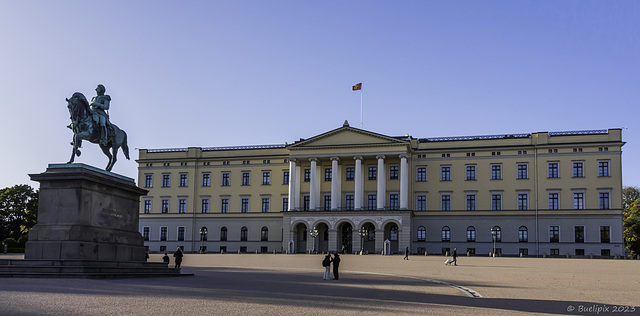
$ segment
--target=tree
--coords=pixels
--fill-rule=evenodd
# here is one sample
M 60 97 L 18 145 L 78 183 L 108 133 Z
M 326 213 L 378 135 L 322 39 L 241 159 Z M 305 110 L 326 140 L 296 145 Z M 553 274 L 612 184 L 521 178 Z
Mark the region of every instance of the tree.
M 640 255 L 640 190 L 636 187 L 625 187 L 623 190 L 623 204 L 624 208 L 623 215 L 625 248 L 629 251 L 629 255 L 633 257 L 639 255 Z
M 26 237 L 30 229 L 36 224 L 38 204 L 38 193 L 34 189 L 27 185 L 17 185 L 12 187 L 6 188 L 0 190 L 0 240 L 11 238 L 18 240 L 22 237 Z

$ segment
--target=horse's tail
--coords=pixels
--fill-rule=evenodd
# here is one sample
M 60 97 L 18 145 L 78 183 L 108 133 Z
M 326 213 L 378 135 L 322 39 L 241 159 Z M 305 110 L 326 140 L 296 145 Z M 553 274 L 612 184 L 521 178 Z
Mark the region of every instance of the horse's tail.
M 123 139 L 122 146 L 123 152 L 127 160 L 130 160 L 128 144 L 127 143 L 127 135 L 125 131 L 123 130 L 121 130 L 124 136 Z

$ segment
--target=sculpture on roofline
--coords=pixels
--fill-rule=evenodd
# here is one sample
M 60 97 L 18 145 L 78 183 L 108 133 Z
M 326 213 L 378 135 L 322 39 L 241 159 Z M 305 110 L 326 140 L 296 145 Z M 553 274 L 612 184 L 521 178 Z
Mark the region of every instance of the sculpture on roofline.
M 110 123 L 108 114 L 111 98 L 105 94 L 106 88 L 101 84 L 96 87 L 97 96 L 93 98 L 90 105 L 85 96 L 79 92 L 74 93 L 70 99 L 66 99 L 71 117 L 71 123 L 68 127 L 73 131 L 74 135 L 71 144 L 73 147 L 71 158 L 67 163 L 73 163 L 76 155 L 80 157 L 81 153 L 80 149 L 83 139 L 98 144 L 109 160 L 105 170 L 111 171 L 117 159 L 118 150 L 121 146 L 126 159 L 130 159 L 126 133 L 114 124 Z

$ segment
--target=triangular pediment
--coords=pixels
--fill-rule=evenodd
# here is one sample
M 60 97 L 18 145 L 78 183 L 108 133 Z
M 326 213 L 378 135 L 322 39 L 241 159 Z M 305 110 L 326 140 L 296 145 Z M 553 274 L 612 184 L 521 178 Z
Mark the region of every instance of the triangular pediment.
M 399 145 L 406 145 L 410 142 L 395 137 L 391 137 L 364 130 L 346 126 L 307 139 L 301 140 L 289 146 L 289 149 L 309 149 L 333 147 L 361 147 Z

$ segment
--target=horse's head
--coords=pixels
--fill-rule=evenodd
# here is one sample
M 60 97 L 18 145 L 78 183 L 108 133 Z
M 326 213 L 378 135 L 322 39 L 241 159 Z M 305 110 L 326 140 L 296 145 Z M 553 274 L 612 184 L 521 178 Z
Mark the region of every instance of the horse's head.
M 89 104 L 86 98 L 83 94 L 79 92 L 75 92 L 70 99 L 68 97 L 66 100 L 68 103 L 68 108 L 70 112 L 72 120 L 79 120 L 83 118 L 89 114 Z

